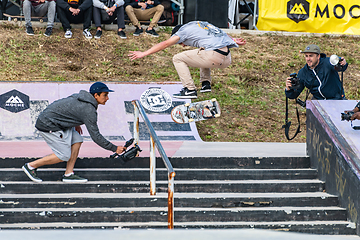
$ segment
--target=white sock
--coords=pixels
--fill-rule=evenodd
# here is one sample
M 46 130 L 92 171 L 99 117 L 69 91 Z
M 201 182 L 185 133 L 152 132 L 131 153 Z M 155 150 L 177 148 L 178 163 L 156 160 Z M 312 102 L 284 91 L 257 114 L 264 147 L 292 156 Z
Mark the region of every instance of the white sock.
M 27 165 L 27 166 L 30 170 L 34 170 L 35 168 L 30 166 L 28 162 Z
M 68 177 L 74 174 L 74 172 L 68 174 L 64 174 L 65 177 Z

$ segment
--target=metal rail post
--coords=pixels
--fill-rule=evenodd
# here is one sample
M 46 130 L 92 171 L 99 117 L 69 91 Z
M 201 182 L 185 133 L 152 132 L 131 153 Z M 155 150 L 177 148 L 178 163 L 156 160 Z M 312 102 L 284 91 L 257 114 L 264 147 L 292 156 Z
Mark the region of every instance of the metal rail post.
M 168 171 L 168 216 L 168 229 L 173 229 L 174 227 L 174 181 L 175 173 L 173 168 L 162 146 L 158 137 L 147 116 L 145 111 L 142 106 L 139 100 L 133 100 L 132 103 L 134 106 L 134 139 L 137 144 L 139 140 L 139 115 L 141 115 L 150 133 L 150 194 L 155 196 L 156 192 L 155 189 L 156 189 L 155 185 L 156 179 L 155 172 L 156 174 L 156 162 L 155 147 L 157 148 L 160 155 Z
M 134 118 L 133 131 L 134 143 L 139 143 L 139 110 L 135 104 L 134 105 Z
M 253 28 L 257 30 L 258 30 L 257 26 L 256 26 L 258 15 L 258 0 L 254 0 L 254 7 L 253 22 Z
M 155 142 L 152 136 L 150 136 L 150 195 L 156 195 L 156 156 Z
M 174 3 L 180 7 L 178 19 L 178 24 L 183 24 L 184 8 L 185 10 L 184 4 L 184 0 L 170 0 Z
M 174 182 L 175 172 L 172 172 L 168 174 L 168 212 L 168 229 L 173 229 L 174 227 L 174 189 Z

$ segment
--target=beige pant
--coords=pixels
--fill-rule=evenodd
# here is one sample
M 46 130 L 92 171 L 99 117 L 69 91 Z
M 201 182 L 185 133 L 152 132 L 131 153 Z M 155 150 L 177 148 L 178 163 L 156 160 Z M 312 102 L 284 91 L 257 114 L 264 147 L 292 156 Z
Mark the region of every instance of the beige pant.
M 159 21 L 162 14 L 164 10 L 164 6 L 160 4 L 155 7 L 149 9 L 141 10 L 141 8 L 133 8 L 132 6 L 128 5 L 125 9 L 125 10 L 133 25 L 138 27 L 140 28 L 141 26 L 139 22 L 140 21 L 148 21 L 152 19 L 150 25 L 149 23 L 149 27 L 153 28 L 157 23 Z
M 175 55 L 173 58 L 173 63 L 176 69 L 183 86 L 191 90 L 197 89 L 196 87 L 190 73 L 189 67 L 196 67 L 200 68 L 200 82 L 207 81 L 211 82 L 210 69 L 213 68 L 224 68 L 228 67 L 231 63 L 231 52 L 226 56 L 214 51 L 210 50 L 206 51 L 202 48 L 198 49 L 185 51 Z M 226 47 L 219 50 L 227 51 Z

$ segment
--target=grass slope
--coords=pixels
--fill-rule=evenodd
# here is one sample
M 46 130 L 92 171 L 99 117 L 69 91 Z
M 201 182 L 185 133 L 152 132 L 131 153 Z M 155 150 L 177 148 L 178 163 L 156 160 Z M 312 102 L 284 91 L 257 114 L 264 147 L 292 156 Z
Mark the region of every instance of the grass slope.
M 232 51 L 232 65 L 225 69 L 218 69 L 212 70 L 212 93 L 199 94 L 198 100 L 217 98 L 222 108 L 222 116 L 217 119 L 199 122 L 197 124 L 200 135 L 204 141 L 245 142 L 286 142 L 283 129 L 285 114 L 285 99 L 284 90 L 286 77 L 293 72 L 297 72 L 306 62 L 299 51 L 309 44 L 318 44 L 323 52 L 328 55 L 335 54 L 345 57 L 350 66 L 344 75 L 344 86 L 348 99 L 360 99 L 359 83 L 360 67 L 360 38 L 347 36 L 333 37 L 326 35 L 318 37 L 312 35 L 304 36 L 285 36 L 273 34 L 261 35 L 251 35 L 241 34 L 247 41 L 246 45 Z M 83 37 L 80 29 L 73 29 L 73 39 L 64 39 L 62 30 L 56 28 L 51 38 L 43 35 L 45 29 L 35 28 L 35 36 L 27 36 L 23 27 L 3 22 L 0 26 L 0 80 L 5 81 L 134 81 L 154 82 L 180 81 L 172 62 L 172 56 L 177 53 L 190 48 L 177 45 L 155 54 L 135 61 L 130 61 L 127 56 L 129 50 L 145 50 L 157 43 L 166 39 L 170 36 L 171 28 L 164 28 L 160 33 L 159 39 L 144 35 L 137 37 L 128 32 L 126 40 L 122 40 L 112 31 L 104 31 L 101 40 L 88 40 Z M 305 142 L 305 109 L 301 109 L 302 132 L 292 142 Z M 291 101 L 290 116 L 294 123 L 290 135 L 296 129 L 295 107 Z M 192 76 L 199 87 L 199 69 L 191 68 Z M 300 97 L 304 100 L 304 91 Z

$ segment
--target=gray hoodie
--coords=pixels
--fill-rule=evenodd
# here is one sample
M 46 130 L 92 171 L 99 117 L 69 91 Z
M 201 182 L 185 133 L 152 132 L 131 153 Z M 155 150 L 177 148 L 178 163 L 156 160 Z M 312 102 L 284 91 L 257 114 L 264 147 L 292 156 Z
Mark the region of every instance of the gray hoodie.
M 50 104 L 39 116 L 35 126 L 38 130 L 46 132 L 64 130 L 85 124 L 86 127 L 93 141 L 103 148 L 114 152 L 117 150 L 117 146 L 105 139 L 100 133 L 97 124 L 97 110 L 98 104 L 95 98 L 88 91 L 81 90 L 78 94 L 74 94 L 66 98 L 60 99 Z

